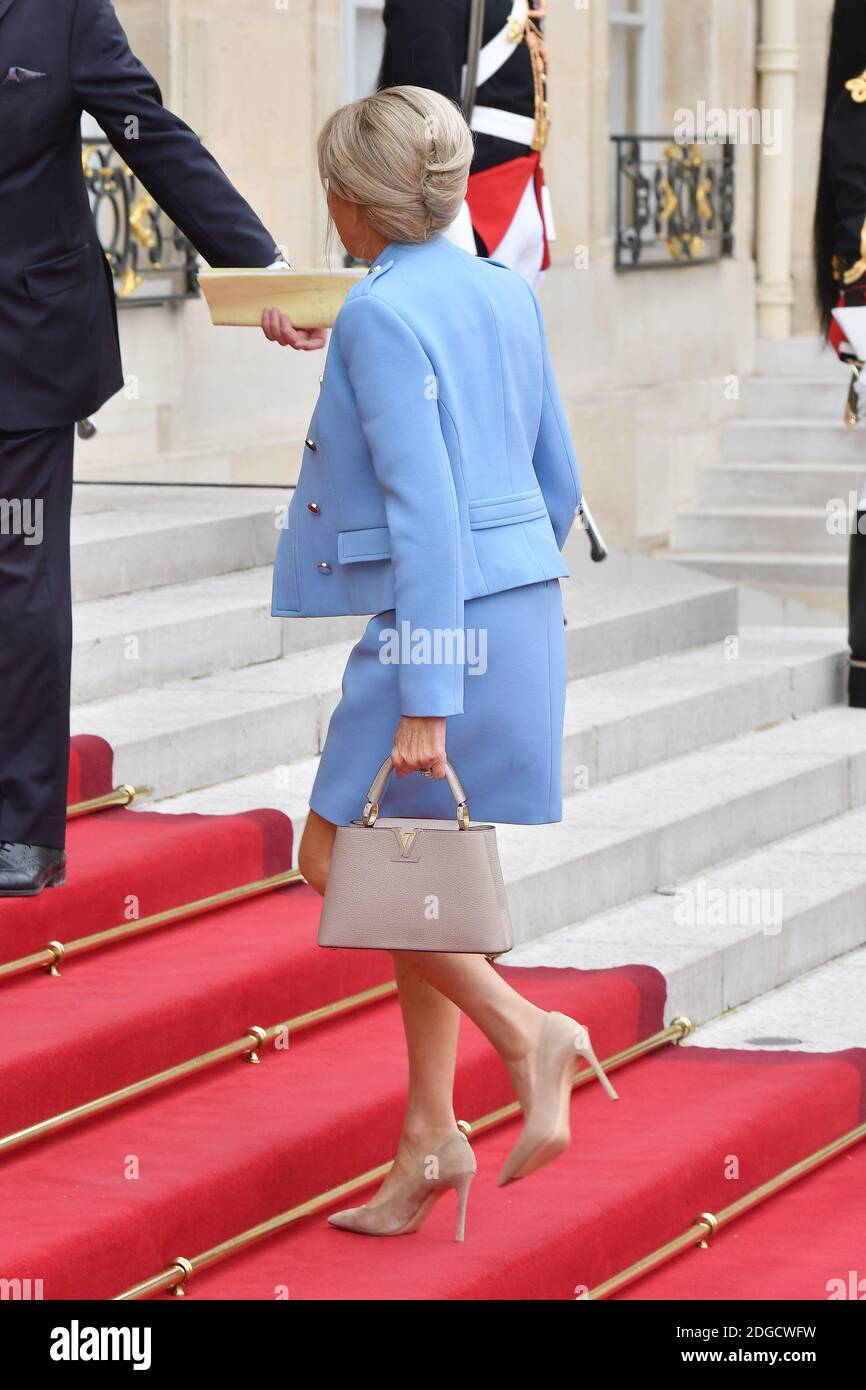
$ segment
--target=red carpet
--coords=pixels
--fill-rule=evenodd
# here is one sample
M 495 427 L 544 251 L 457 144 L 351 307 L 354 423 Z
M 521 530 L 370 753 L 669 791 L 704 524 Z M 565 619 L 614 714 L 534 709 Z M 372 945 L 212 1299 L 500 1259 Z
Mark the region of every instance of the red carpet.
M 287 1051 L 271 1050 L 256 1069 L 238 1060 L 34 1147 L 7 1156 L 0 1165 L 0 1204 L 8 1214 L 0 1239 L 0 1268 L 44 1278 L 46 1297 L 106 1297 L 163 1266 L 179 1252 L 196 1251 L 389 1158 L 398 1132 L 405 1085 L 405 1061 L 398 1007 L 390 1001 L 299 1036 Z M 528 993 L 540 1003 L 570 1008 L 588 1023 L 603 1054 L 632 1043 L 643 1010 L 642 987 L 662 1001 L 654 971 L 620 972 L 522 971 Z M 511 1100 L 506 1071 L 476 1030 L 467 1025 L 461 1053 L 458 1101 L 461 1115 L 478 1116 Z
M 113 750 L 105 740 L 92 735 L 78 735 L 71 740 L 67 800 L 67 804 L 71 805 L 98 797 L 113 790 Z
M 514 1123 L 479 1138 L 475 1145 L 480 1171 L 472 1189 L 466 1244 L 453 1242 L 454 1198 L 444 1198 L 419 1235 L 385 1241 L 355 1236 L 328 1227 L 322 1214 L 193 1279 L 189 1296 L 211 1299 L 274 1299 L 283 1285 L 292 1299 L 572 1300 L 577 1288 L 592 1287 L 687 1227 L 696 1213 L 732 1200 L 731 1183 L 724 1176 L 726 1157 L 733 1151 L 741 1156 L 742 1184 L 756 1185 L 833 1134 L 854 1124 L 863 1104 L 861 1071 L 850 1059 L 727 1053 L 672 1048 L 619 1071 L 615 1080 L 621 1099 L 613 1106 L 596 1085 L 575 1094 L 572 1104 L 573 1146 L 567 1155 L 529 1179 L 502 1190 L 495 1186 L 496 1175 L 518 1132 Z M 851 1260 L 862 1247 L 862 1235 L 851 1228 L 847 1247 Z
M 701 1300 L 866 1300 L 866 1141 L 797 1183 L 717 1234 L 708 1250 L 697 1249 L 625 1289 L 617 1297 L 622 1300 L 673 1300 L 687 1298 Z
M 0 1114 L 7 1133 L 69 1108 L 242 1036 L 252 1024 L 268 1027 L 390 978 L 390 959 L 376 953 L 325 953 L 314 948 L 320 898 L 302 884 L 95 953 L 92 957 L 65 963 L 59 980 L 40 972 L 11 981 L 0 993 L 6 1037 L 0 1064 Z
M 69 822 L 67 844 L 69 863 L 65 887 L 48 890 L 35 899 L 5 899 L 0 902 L 0 964 L 41 948 L 49 939 L 67 941 L 96 932 L 283 871 L 291 867 L 292 823 L 279 811 L 260 811 L 227 817 L 181 816 L 115 809 Z
M 453 1243 L 453 1197 L 445 1198 L 420 1235 L 394 1240 L 365 1239 L 330 1229 L 321 1214 L 195 1278 L 189 1294 L 206 1299 L 336 1299 L 573 1299 L 575 1286 L 594 1286 L 684 1230 L 700 1211 L 717 1209 L 860 1122 L 866 1114 L 866 1054 L 743 1053 L 668 1046 L 616 1074 L 620 1103 L 612 1106 L 596 1084 L 573 1097 L 574 1145 L 559 1162 L 505 1191 L 495 1188 L 496 1173 L 518 1134 L 519 1120 L 477 1137 L 479 1176 L 473 1187 L 466 1245 Z M 388 1160 L 396 1144 L 405 1093 L 405 1054 L 398 1003 L 392 998 L 294 1036 L 288 1049 L 267 1047 L 258 1068 L 236 1059 L 0 1158 L 0 1278 L 41 1278 L 46 1298 L 107 1298 L 164 1268 Z M 321 952 L 314 943 L 320 899 L 301 884 L 66 962 L 59 980 L 38 972 L 0 985 L 5 1032 L 0 1074 L 0 1133 L 7 1134 L 238 1038 L 253 1024 L 269 1027 L 390 979 L 390 959 L 376 952 Z M 69 884 L 33 900 L 0 902 L 0 960 L 10 960 L 56 938 L 65 941 L 281 871 L 292 864 L 291 824 L 274 810 L 228 817 L 175 816 L 115 810 L 71 823 Z M 826 1297 L 827 1269 L 863 1269 L 863 1154 L 842 1160 L 721 1235 L 716 1246 L 650 1277 L 624 1297 L 778 1297 Z M 653 1034 L 663 1026 L 664 980 L 655 970 L 637 966 L 605 971 L 504 969 L 539 1006 L 567 1011 L 588 1024 L 602 1058 Z M 473 1120 L 512 1101 L 506 1070 L 474 1026 L 464 1021 L 457 1084 L 458 1115 Z M 111 786 L 111 750 L 98 739 L 75 741 L 70 799 L 97 795 Z M 731 1154 L 741 1162 L 736 1185 L 725 1176 Z M 857 1218 L 844 1225 L 839 1206 Z

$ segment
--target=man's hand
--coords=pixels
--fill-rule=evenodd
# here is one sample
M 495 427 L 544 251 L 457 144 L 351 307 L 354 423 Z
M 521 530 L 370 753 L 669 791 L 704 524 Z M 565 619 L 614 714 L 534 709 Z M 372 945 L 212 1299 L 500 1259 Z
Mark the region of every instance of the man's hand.
M 445 777 L 446 765 L 445 731 L 446 721 L 444 717 L 417 717 L 403 716 L 397 730 L 391 755 L 398 779 L 414 771 L 430 771 L 437 780 Z
M 327 340 L 327 332 L 325 328 L 304 329 L 295 327 L 287 315 L 275 307 L 263 311 L 261 325 L 266 338 L 270 341 L 302 351 L 309 351 L 323 348 Z

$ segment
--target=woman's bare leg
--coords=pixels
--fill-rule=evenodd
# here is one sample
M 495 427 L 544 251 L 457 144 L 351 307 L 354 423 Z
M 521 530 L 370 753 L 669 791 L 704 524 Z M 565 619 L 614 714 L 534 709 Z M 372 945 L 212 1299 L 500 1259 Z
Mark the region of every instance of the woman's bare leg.
M 387 1199 L 394 1185 L 407 1173 L 416 1170 L 419 1160 L 432 1153 L 456 1131 L 453 1103 L 460 1011 L 454 1004 L 414 971 L 395 958 L 395 973 L 407 1047 L 409 1080 L 406 1106 L 398 1149 L 393 1166 L 373 1202 Z
M 482 956 L 411 952 L 395 952 L 394 958 L 410 1057 L 410 1099 L 404 1132 L 416 1134 L 425 1127 L 422 1118 L 429 1106 L 429 1130 L 439 1131 L 446 1096 L 452 1093 L 459 1010 L 464 1012 L 475 1022 L 501 1056 L 509 1072 L 518 1101 L 526 1108 L 532 1083 L 535 1052 L 545 1013 L 513 989 Z M 299 852 L 299 866 L 307 881 L 322 894 L 326 885 L 336 827 L 311 810 Z M 411 987 L 412 976 L 427 986 L 427 990 Z M 439 1048 L 445 1065 L 440 1065 Z
M 323 895 L 325 891 L 336 832 L 336 826 L 310 809 L 298 853 L 298 867 L 306 882 L 318 892 Z
M 395 973 L 407 1046 L 409 1073 L 408 1093 L 401 1137 L 394 1165 L 372 1203 L 386 1199 L 394 1183 L 417 1164 L 418 1157 L 431 1153 L 455 1131 L 456 1123 L 453 1107 L 453 1091 L 460 1013 L 456 1005 L 408 964 L 395 957 Z M 307 882 L 322 894 L 326 886 L 336 827 L 311 810 L 299 852 L 299 866 Z
M 470 1017 L 485 1035 L 502 1058 L 509 1072 L 518 1100 L 525 1109 L 531 1092 L 535 1053 L 546 1014 L 511 987 L 482 956 L 440 953 L 399 952 L 394 954 L 397 965 L 415 973 Z

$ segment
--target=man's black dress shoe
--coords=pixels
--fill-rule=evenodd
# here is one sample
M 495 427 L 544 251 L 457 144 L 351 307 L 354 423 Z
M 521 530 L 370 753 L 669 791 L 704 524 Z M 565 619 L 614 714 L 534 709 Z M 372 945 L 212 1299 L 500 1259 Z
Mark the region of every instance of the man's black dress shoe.
M 34 896 L 40 894 L 46 886 L 59 887 L 65 882 L 66 859 L 65 851 L 43 846 L 5 842 L 0 842 L 0 896 Z

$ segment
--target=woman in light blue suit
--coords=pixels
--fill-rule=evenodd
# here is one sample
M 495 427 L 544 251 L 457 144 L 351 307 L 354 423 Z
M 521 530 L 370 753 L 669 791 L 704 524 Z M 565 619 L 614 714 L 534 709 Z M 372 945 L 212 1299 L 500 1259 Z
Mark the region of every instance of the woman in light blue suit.
M 459 109 L 434 92 L 405 86 L 386 90 L 334 113 L 319 138 L 319 167 L 332 219 L 349 252 L 371 263 L 370 274 L 352 289 L 336 321 L 300 476 L 277 554 L 273 613 L 283 616 L 375 614 L 347 662 L 341 701 L 332 716 L 299 855 L 300 870 L 317 891 L 325 888 L 336 826 L 357 818 L 365 792 L 389 749 L 397 775 L 382 800 L 381 815 L 453 816 L 453 802 L 444 780 L 446 753 L 466 787 L 474 819 L 528 824 L 561 820 L 560 772 L 566 671 L 560 579 L 568 573 L 560 554 L 582 496 L 578 471 L 534 293 L 519 276 L 498 264 L 469 256 L 440 235 L 462 205 L 473 149 Z M 460 1009 L 473 1018 L 503 1058 L 528 1119 L 500 1181 L 528 1175 L 569 1143 L 566 1092 L 586 1030 L 560 1014 L 547 1014 L 521 997 L 480 956 L 394 953 L 409 1055 L 410 1083 L 404 1126 L 395 1164 L 372 1203 L 331 1218 L 333 1224 L 372 1235 L 416 1230 L 430 1203 L 431 1187 L 419 1174 L 424 1157 L 436 1154 L 440 1185 L 457 1187 L 463 1208 L 475 1161 L 455 1122 L 452 1095 Z M 264 331 L 279 340 L 280 315 L 268 310 Z

